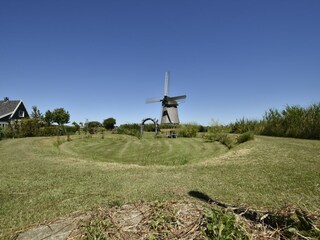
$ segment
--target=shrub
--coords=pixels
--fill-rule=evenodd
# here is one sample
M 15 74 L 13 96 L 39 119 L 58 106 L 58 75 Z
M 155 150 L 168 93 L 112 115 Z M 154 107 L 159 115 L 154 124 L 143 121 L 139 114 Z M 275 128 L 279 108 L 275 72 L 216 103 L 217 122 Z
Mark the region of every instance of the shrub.
M 71 135 L 76 134 L 76 133 L 78 129 L 78 127 L 76 126 L 64 126 L 64 134 Z
M 19 138 L 20 137 L 31 137 L 38 136 L 39 126 L 39 124 L 37 120 L 35 119 L 22 119 L 19 124 L 20 124 Z
M 218 209 L 208 209 L 205 213 L 205 228 L 204 233 L 207 239 L 225 240 L 226 239 L 235 239 L 250 240 L 249 235 L 241 223 L 236 219 L 234 214 L 229 212 Z
M 8 124 L 2 131 L 4 139 L 5 138 L 14 138 L 15 136 L 15 131 L 11 124 Z
M 222 144 L 229 148 L 230 149 L 234 146 L 234 142 L 233 142 L 232 138 L 231 138 L 226 134 L 221 134 L 219 137 L 218 141 Z
M 96 121 L 92 121 L 90 122 L 89 122 L 86 124 L 88 129 L 88 132 L 91 134 L 96 134 L 98 131 L 101 126 L 102 128 L 102 124 L 100 122 Z
M 122 126 L 121 124 L 117 130 L 117 133 L 122 134 L 130 135 L 135 136 L 139 138 L 141 137 L 140 129 L 141 131 L 141 129 L 139 124 L 122 124 Z
M 110 130 L 114 129 L 116 123 L 116 119 L 112 118 L 108 118 L 104 120 L 102 125 L 103 125 L 105 129 Z
M 210 141 L 219 141 L 219 140 L 223 134 L 224 135 L 226 133 L 225 131 L 225 127 L 223 125 L 219 125 L 214 123 L 212 126 L 208 127 L 206 134 L 205 132 L 204 138 Z
M 198 132 L 203 132 L 201 133 L 207 132 L 207 129 L 208 127 L 201 125 L 199 125 L 198 128 Z
M 255 120 L 250 120 L 242 118 L 243 119 L 238 120 L 237 119 L 235 123 L 232 123 L 229 125 L 231 134 L 232 133 L 244 133 L 250 131 L 255 132 L 259 131 L 260 123 L 259 121 Z
M 247 132 L 245 133 L 244 133 L 238 136 L 237 141 L 238 144 L 243 143 L 247 141 L 255 139 L 254 138 L 254 134 L 251 132 Z
M 188 137 L 186 138 L 196 137 L 199 130 L 199 126 L 195 124 L 182 124 L 184 125 L 180 125 L 178 129 L 178 135 L 181 137 Z
M 58 127 L 56 126 L 48 126 L 44 127 L 41 127 L 39 130 L 39 136 L 56 136 L 58 133 Z

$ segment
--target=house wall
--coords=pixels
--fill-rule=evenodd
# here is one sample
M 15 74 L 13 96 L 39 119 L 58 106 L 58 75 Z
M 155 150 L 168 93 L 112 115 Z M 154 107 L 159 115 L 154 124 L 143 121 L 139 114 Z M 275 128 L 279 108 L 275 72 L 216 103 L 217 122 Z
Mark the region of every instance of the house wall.
M 13 120 L 18 119 L 25 118 L 29 118 L 29 115 L 23 103 L 21 103 L 18 108 L 14 114 L 11 119 Z
M 0 128 L 5 128 L 8 124 L 9 123 L 0 121 Z

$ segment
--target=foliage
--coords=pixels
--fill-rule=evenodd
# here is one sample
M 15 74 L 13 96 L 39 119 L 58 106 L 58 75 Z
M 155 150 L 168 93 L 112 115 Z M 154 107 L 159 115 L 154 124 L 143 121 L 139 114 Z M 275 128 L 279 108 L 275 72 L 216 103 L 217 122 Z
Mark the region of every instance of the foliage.
M 72 124 L 75 128 L 75 132 L 78 132 L 80 135 L 80 125 L 74 121 Z
M 48 109 L 45 113 L 44 118 L 45 123 L 46 121 L 47 126 L 49 126 L 54 122 L 53 117 L 53 115 L 51 111 L 49 110 Z
M 54 123 L 55 121 L 58 125 L 62 125 L 68 123 L 70 119 L 70 115 L 67 110 L 66 112 L 64 108 L 56 108 L 58 109 L 54 109 L 52 113 L 52 119 Z
M 3 130 L 0 126 L 0 139 L 1 141 L 4 136 Z
M 31 115 L 30 113 L 31 118 L 39 120 L 41 120 L 42 116 L 42 114 L 38 108 L 36 107 L 38 106 L 32 106 L 32 110 Z
M 207 132 L 208 127 L 202 125 L 198 125 L 198 129 L 199 127 L 198 132 Z
M 11 124 L 9 124 L 2 130 L 3 138 L 12 138 L 17 137 L 14 135 L 16 135 L 14 130 Z
M 102 124 L 100 122 L 96 121 L 90 121 L 92 122 L 88 122 L 87 121 L 86 126 L 90 134 L 96 134 L 98 132 L 98 128 L 102 127 Z
M 205 139 L 211 141 L 219 141 L 228 131 L 227 127 L 220 124 L 216 121 L 212 120 L 211 126 L 207 128 L 207 131 L 204 136 Z
M 244 133 L 249 131 L 254 132 L 258 131 L 260 124 L 261 123 L 257 120 L 250 120 L 242 118 L 243 119 L 237 120 L 235 121 L 237 122 L 232 123 L 229 125 L 231 134 L 232 133 Z
M 120 125 L 117 131 L 119 134 L 123 134 L 135 136 L 139 138 L 141 138 L 141 132 L 140 134 L 141 129 L 139 124 L 135 124 L 136 123 L 132 124 L 124 124 Z
M 19 137 L 33 137 L 38 135 L 39 125 L 38 119 L 21 119 L 19 123 Z
M 40 127 L 38 132 L 38 136 L 51 136 L 62 135 L 75 134 L 77 130 L 77 128 L 73 126 L 47 126 L 43 127 Z
M 58 130 L 57 126 L 47 126 L 43 127 L 40 127 L 39 130 L 39 136 L 56 136 L 58 134 Z
M 234 240 L 234 239 L 241 240 L 246 240 L 244 239 L 250 240 L 249 235 L 245 229 L 237 219 L 236 219 L 234 214 L 229 212 L 218 209 L 213 208 L 209 209 L 205 212 L 205 219 L 206 223 L 204 232 L 206 239 L 225 240 L 229 240 L 227 239 Z
M 155 132 L 155 124 L 153 123 L 147 123 L 149 124 L 144 124 L 143 129 L 144 132 Z
M 221 144 L 225 145 L 226 147 L 230 149 L 234 146 L 234 142 L 232 138 L 225 133 L 221 134 L 220 133 L 218 140 Z
M 63 135 L 74 134 L 78 131 L 78 128 L 75 126 L 64 126 L 62 127 L 63 131 Z
M 284 110 L 280 111 L 272 109 L 266 112 L 263 121 L 263 125 L 264 127 L 260 134 L 272 136 L 292 137 L 297 138 L 316 139 L 320 139 L 320 103 L 317 104 L 314 104 L 306 108 L 303 108 L 299 106 L 287 106 Z
M 103 121 L 103 124 L 102 124 L 105 129 L 109 130 L 113 130 L 115 126 L 116 122 L 116 119 L 115 119 L 111 117 L 112 118 L 108 118 Z
M 199 126 L 195 124 L 191 123 L 187 124 L 184 124 L 180 125 L 178 129 L 178 133 L 179 137 L 185 137 L 189 138 L 192 137 L 196 137 L 199 130 Z
M 220 125 L 217 121 L 212 121 L 212 125 L 211 126 L 207 128 L 207 132 L 205 133 L 203 137 L 207 140 L 210 141 L 217 141 L 224 145 L 230 149 L 232 148 L 234 144 L 233 139 L 228 136 L 229 126 Z
M 204 138 L 209 141 L 218 141 L 220 138 L 223 133 L 224 135 L 223 128 L 220 126 L 216 126 L 218 125 L 209 127 L 207 133 L 204 134 Z
M 247 141 L 255 139 L 254 138 L 254 134 L 251 132 L 246 132 L 244 133 L 243 133 L 237 137 L 237 142 L 238 144 L 243 143 Z
M 270 136 L 287 137 L 297 138 L 312 139 L 320 139 L 320 103 L 316 104 L 313 104 L 305 108 L 298 106 L 287 106 L 282 110 L 274 109 L 270 109 L 264 113 L 263 119 L 259 121 L 255 120 L 245 120 L 244 118 L 233 123 L 229 125 L 231 129 L 230 132 L 235 133 L 244 133 L 249 131 L 258 134 Z

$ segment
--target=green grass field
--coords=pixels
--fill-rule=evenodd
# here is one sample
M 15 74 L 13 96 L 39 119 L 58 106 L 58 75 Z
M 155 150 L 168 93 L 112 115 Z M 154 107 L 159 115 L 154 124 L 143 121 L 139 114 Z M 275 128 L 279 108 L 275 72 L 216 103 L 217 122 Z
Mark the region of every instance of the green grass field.
M 320 213 L 320 141 L 278 138 L 257 136 L 255 140 L 241 144 L 230 150 L 218 143 L 211 143 L 199 138 L 158 139 L 147 135 L 141 140 L 130 136 L 106 134 L 104 140 L 98 135 L 88 138 L 72 135 L 72 141 L 57 144 L 57 137 L 13 139 L 0 141 L 0 238 L 5 238 L 20 230 L 76 212 L 82 212 L 102 206 L 126 203 L 142 200 L 147 201 L 177 199 L 191 199 L 188 195 L 189 191 L 200 191 L 215 199 L 228 204 L 266 210 L 272 210 L 287 206 L 301 207 L 309 211 Z

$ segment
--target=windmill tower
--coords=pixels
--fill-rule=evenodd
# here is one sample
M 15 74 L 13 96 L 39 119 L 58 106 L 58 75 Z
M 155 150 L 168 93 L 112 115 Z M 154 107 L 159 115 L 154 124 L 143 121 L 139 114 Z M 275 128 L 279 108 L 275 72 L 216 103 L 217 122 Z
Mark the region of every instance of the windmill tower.
M 178 113 L 178 108 L 177 108 L 179 104 L 182 100 L 186 99 L 186 95 L 177 96 L 173 97 L 168 96 L 169 80 L 169 72 L 166 72 L 165 76 L 164 89 L 164 97 L 162 98 L 151 98 L 146 100 L 146 103 L 149 103 L 162 102 L 161 124 L 178 124 L 180 123 Z

